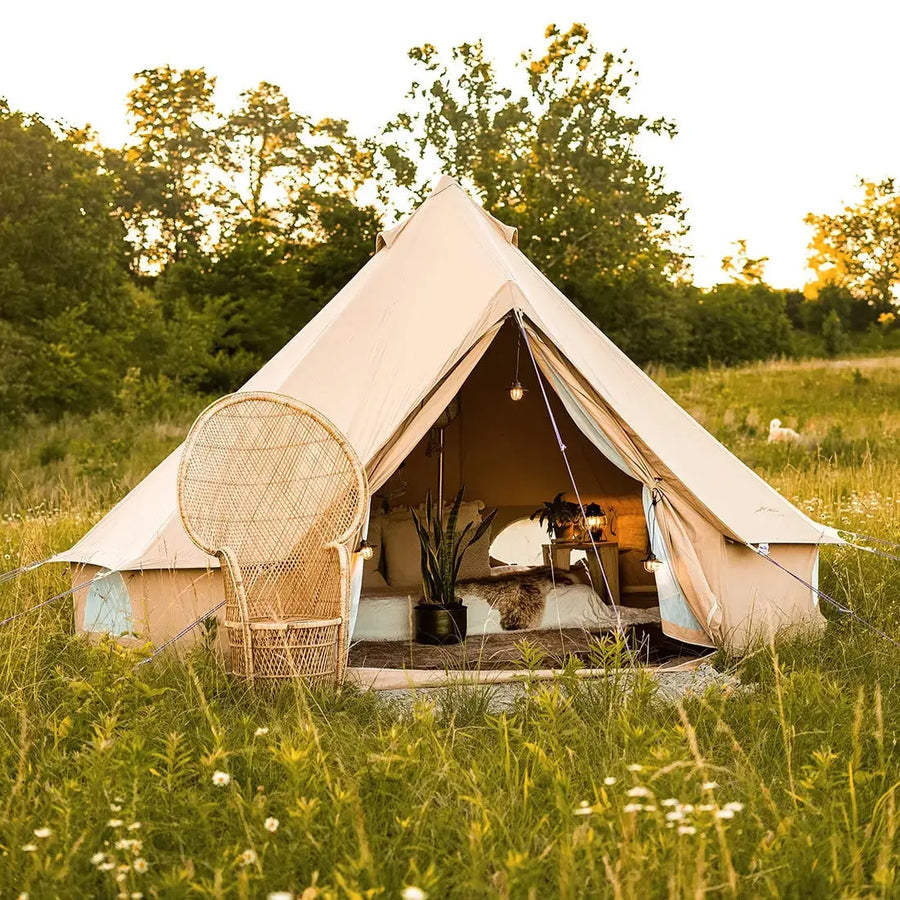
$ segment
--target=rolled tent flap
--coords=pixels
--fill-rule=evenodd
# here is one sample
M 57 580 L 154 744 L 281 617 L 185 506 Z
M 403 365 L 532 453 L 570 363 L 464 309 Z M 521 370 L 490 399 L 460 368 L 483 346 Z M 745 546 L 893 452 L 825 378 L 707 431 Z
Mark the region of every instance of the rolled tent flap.
M 541 371 L 559 395 L 567 410 L 581 431 L 609 459 L 661 498 L 656 507 L 660 538 L 666 545 L 666 557 L 671 563 L 674 576 L 690 613 L 690 618 L 670 604 L 671 618 L 664 617 L 667 610 L 660 609 L 664 633 L 688 642 L 709 645 L 719 621 L 719 600 L 711 585 L 719 582 L 719 569 L 724 563 L 724 536 L 677 495 L 652 467 L 646 456 L 612 411 L 584 385 L 557 351 L 551 347 L 530 327 L 526 325 L 530 343 Z M 706 551 L 701 557 L 693 545 L 699 540 Z

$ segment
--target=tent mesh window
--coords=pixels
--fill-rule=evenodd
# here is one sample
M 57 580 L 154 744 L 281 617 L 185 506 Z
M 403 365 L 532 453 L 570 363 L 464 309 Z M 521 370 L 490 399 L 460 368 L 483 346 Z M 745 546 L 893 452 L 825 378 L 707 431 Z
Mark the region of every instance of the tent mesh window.
M 226 600 L 226 621 L 233 672 L 254 679 L 301 678 L 314 685 L 342 680 L 346 654 L 345 628 L 349 615 L 352 547 L 357 540 L 369 499 L 365 474 L 352 448 L 334 426 L 314 410 L 285 396 L 261 392 L 230 394 L 210 406 L 193 424 L 183 451 L 178 480 L 179 509 L 188 534 L 198 546 L 221 560 Z

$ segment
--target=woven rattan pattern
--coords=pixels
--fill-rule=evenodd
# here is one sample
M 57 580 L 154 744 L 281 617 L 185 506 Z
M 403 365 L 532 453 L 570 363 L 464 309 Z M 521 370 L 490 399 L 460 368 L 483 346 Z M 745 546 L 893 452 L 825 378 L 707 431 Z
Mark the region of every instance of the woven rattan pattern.
M 333 425 L 313 410 L 282 395 L 251 392 L 230 395 L 214 403 L 195 422 L 186 441 L 179 472 L 179 508 L 190 539 L 207 552 L 219 556 L 223 569 L 226 597 L 226 620 L 231 646 L 233 671 L 250 677 L 269 678 L 302 677 L 315 681 L 340 679 L 345 661 L 344 630 L 349 603 L 350 547 L 357 539 L 368 499 L 365 475 L 352 448 Z

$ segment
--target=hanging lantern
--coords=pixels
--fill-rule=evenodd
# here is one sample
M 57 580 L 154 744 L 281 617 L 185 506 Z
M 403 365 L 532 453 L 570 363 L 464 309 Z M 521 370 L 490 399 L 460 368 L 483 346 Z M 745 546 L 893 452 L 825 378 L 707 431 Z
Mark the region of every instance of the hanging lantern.
M 602 540 L 602 530 L 608 525 L 608 519 L 602 508 L 597 503 L 590 503 L 584 509 L 584 528 L 593 536 Z
M 641 561 L 645 571 L 651 574 L 655 574 L 663 565 L 663 561 L 656 557 L 652 550 L 649 550 L 647 557 Z
M 524 396 L 525 390 L 519 381 L 515 380 L 509 389 L 509 397 L 515 402 L 522 400 Z
M 364 560 L 371 560 L 374 555 L 374 548 L 364 539 L 359 543 L 358 551 Z

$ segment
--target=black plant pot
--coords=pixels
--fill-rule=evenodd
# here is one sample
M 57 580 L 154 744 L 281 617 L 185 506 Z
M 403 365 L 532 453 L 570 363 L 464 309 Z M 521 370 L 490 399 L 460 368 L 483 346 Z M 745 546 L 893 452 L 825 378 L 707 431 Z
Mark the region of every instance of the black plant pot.
M 445 645 L 456 644 L 465 640 L 467 632 L 467 608 L 461 603 L 454 605 L 440 605 L 421 602 L 414 607 L 415 639 L 417 643 L 431 645 Z

